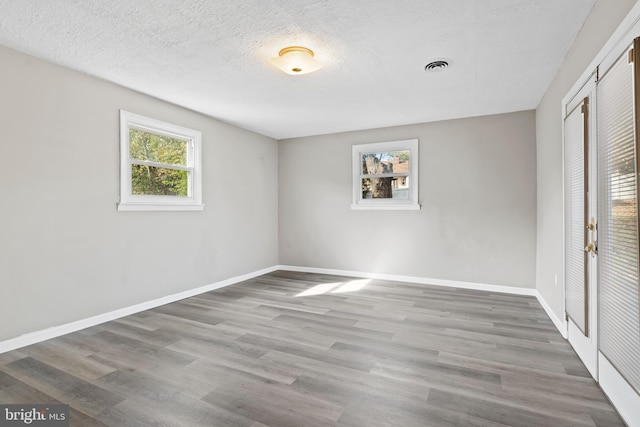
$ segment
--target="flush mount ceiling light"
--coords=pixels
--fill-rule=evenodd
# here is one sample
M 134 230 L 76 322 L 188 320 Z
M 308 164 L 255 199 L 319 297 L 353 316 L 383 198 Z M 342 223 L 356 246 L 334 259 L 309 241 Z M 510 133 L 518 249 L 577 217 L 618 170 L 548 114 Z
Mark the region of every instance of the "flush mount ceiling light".
M 313 72 L 319 69 L 322 65 L 315 59 L 313 50 L 300 46 L 292 46 L 281 49 L 278 57 L 273 59 L 272 62 L 280 69 L 284 72 L 291 75 L 299 75 Z
M 441 72 L 445 70 L 449 67 L 449 60 L 439 59 L 430 62 L 424 67 L 426 72 Z

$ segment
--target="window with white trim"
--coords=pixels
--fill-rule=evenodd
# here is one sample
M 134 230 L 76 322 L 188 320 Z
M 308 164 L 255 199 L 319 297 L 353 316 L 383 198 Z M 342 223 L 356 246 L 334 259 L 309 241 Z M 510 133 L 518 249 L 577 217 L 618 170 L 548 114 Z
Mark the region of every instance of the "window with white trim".
M 139 210 L 203 210 L 201 174 L 201 132 L 120 110 L 121 189 L 118 210 L 122 211 Z
M 419 210 L 420 206 L 418 202 L 418 139 L 353 145 L 352 150 L 353 172 L 353 196 L 352 209 Z

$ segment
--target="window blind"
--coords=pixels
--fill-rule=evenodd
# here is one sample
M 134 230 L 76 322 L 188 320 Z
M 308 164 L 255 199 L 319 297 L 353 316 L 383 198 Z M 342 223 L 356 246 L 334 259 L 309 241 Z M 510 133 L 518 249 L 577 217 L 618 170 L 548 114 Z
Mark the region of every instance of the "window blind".
M 585 236 L 586 232 L 585 209 L 585 161 L 584 132 L 584 115 L 582 111 L 583 101 L 569 113 L 565 120 L 564 127 L 565 199 L 565 282 L 566 310 L 567 314 L 584 334 L 588 335 L 586 318 L 587 312 L 585 304 L 587 300 L 586 285 L 587 275 L 586 270 Z

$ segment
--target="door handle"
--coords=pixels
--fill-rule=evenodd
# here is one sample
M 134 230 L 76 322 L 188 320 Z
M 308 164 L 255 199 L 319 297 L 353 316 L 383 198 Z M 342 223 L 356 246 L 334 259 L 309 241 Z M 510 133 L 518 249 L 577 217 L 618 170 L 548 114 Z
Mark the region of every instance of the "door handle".
M 590 223 L 585 227 L 589 232 L 590 240 L 584 250 L 587 253 L 591 253 L 592 256 L 595 256 L 597 253 L 597 243 L 595 234 L 597 229 L 597 224 L 593 216 Z

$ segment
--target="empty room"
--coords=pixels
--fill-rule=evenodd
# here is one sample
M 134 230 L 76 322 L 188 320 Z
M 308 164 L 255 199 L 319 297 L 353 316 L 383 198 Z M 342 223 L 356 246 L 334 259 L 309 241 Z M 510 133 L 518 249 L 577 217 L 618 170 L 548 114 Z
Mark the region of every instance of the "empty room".
M 0 308 L 0 426 L 219 426 L 223 427 L 422 426 L 640 427 L 640 198 L 640 4 L 634 0 L 267 0 L 0 0 Z

